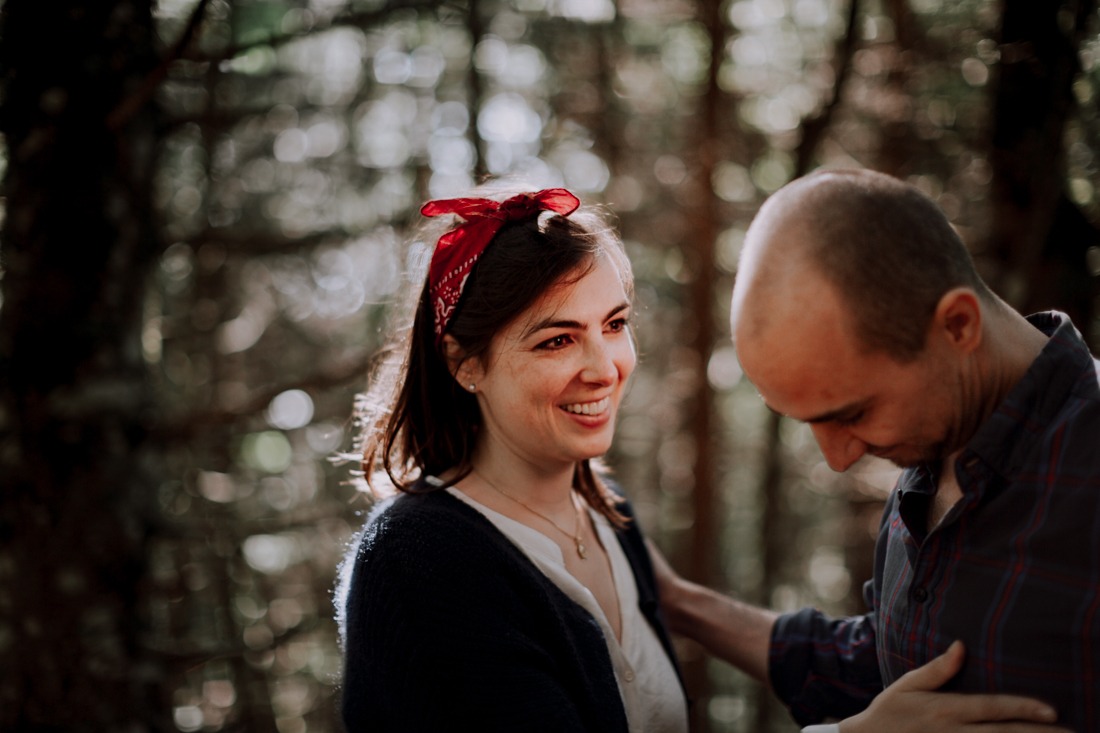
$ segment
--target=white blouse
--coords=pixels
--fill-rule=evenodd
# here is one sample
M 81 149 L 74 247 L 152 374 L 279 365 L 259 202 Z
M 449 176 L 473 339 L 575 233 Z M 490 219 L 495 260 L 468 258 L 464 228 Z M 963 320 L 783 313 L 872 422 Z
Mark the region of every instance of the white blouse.
M 631 733 L 688 733 L 687 706 L 674 668 L 656 634 L 639 609 L 637 588 L 630 566 L 610 524 L 605 517 L 587 508 L 601 542 L 611 561 L 612 575 L 622 615 L 622 643 L 618 641 L 601 607 L 592 593 L 566 570 L 560 547 L 551 538 L 472 499 L 459 490 L 451 486 L 446 490 L 480 512 L 520 549 L 535 565 L 569 597 L 593 616 L 602 630 L 625 709 Z

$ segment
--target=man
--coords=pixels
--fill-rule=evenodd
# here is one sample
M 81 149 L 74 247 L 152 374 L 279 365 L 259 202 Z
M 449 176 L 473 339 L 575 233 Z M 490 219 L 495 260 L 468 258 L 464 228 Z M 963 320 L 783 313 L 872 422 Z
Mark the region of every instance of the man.
M 977 276 L 965 247 L 936 205 L 913 187 L 885 175 L 864 171 L 821 171 L 785 186 L 765 203 L 747 233 L 733 295 L 730 326 L 744 372 L 771 410 L 809 424 L 830 467 L 841 472 L 869 453 L 905 468 L 886 504 L 877 545 L 873 578 L 865 587 L 867 615 L 833 620 L 812 609 L 782 615 L 740 603 L 666 573 L 662 579 L 663 602 L 672 628 L 769 684 L 802 724 L 854 714 L 901 675 L 933 659 L 957 639 L 965 642 L 966 660 L 947 690 L 1024 694 L 1054 705 L 1060 723 L 1078 731 L 1100 731 L 1100 368 L 1065 315 L 1046 312 L 1026 319 L 994 295 Z

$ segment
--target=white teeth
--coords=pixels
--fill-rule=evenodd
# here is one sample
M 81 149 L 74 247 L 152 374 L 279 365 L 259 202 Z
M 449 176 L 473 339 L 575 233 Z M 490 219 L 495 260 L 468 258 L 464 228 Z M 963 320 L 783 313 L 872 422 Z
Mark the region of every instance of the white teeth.
M 610 397 L 606 397 L 598 401 L 587 403 L 580 403 L 563 406 L 563 409 L 571 413 L 585 415 L 595 415 L 600 414 L 608 408 L 610 403 Z

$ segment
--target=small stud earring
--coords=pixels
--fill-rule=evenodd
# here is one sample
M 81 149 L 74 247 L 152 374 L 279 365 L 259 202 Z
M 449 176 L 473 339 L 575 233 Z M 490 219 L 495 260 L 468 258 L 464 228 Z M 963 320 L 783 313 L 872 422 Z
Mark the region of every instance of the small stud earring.
M 475 392 L 476 390 L 476 384 L 472 383 L 470 384 L 469 384 L 468 388 L 470 392 Z

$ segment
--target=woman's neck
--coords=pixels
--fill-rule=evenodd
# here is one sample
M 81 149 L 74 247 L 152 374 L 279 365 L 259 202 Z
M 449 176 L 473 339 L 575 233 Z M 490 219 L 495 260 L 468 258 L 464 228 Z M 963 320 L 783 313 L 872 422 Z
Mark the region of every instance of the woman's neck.
M 485 462 L 481 463 L 474 460 L 472 474 L 489 485 L 493 489 L 532 504 L 552 509 L 570 504 L 573 488 L 573 469 L 550 476 L 534 471 L 527 471 L 496 463 Z
M 478 445 L 471 462 L 474 485 L 468 480 L 463 481 L 464 487 L 484 496 L 488 492 L 513 501 L 518 500 L 538 510 L 555 515 L 568 516 L 573 506 L 573 487 L 576 464 L 567 463 L 552 465 L 533 464 L 501 446 L 486 441 Z

